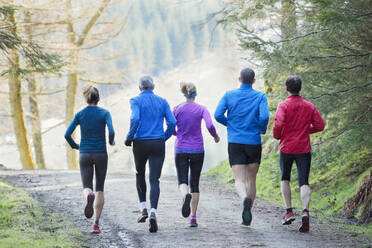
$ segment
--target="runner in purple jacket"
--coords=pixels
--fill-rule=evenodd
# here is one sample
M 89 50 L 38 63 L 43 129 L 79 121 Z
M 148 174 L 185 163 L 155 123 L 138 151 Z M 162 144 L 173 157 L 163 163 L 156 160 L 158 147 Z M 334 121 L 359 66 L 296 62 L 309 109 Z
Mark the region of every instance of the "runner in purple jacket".
M 196 217 L 196 213 L 199 200 L 199 181 L 204 159 L 204 150 L 203 139 L 201 129 L 201 120 L 204 119 L 207 128 L 209 132 L 214 138 L 215 142 L 218 143 L 220 139 L 212 122 L 210 114 L 205 107 L 195 103 L 195 98 L 197 94 L 195 85 L 191 83 L 181 83 L 181 90 L 186 98 L 186 102 L 182 103 L 174 108 L 173 113 L 177 121 L 177 128 L 174 134 L 177 137 L 175 145 L 175 160 L 177 171 L 179 187 L 183 197 L 182 215 L 186 218 L 189 216 L 191 210 L 190 227 L 197 227 Z M 189 178 L 189 167 L 190 169 L 190 181 Z

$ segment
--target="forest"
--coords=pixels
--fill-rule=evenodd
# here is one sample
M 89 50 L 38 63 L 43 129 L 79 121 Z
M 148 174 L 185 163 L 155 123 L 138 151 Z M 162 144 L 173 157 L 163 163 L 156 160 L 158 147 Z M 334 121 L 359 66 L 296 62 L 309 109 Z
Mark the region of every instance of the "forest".
M 185 4 L 180 1 L 143 0 L 139 1 L 105 1 L 59 1 L 57 5 L 54 1 L 25 1 L 18 3 L 8 1 L 1 7 L 2 23 L 1 29 L 2 71 L 0 99 L 10 103 L 1 106 L 0 112 L 1 134 L 14 133 L 23 168 L 29 169 L 47 168 L 43 152 L 42 135 L 59 125 L 67 125 L 72 120 L 74 112 L 81 102 L 81 97 L 77 92 L 86 84 L 98 85 L 103 97 L 135 83 L 138 77 L 144 74 L 158 76 L 187 62 L 200 57 L 206 52 L 212 51 L 224 43 L 224 34 L 212 15 L 220 6 L 218 2 L 208 1 L 199 8 L 192 2 Z M 69 168 L 77 168 L 77 160 L 76 153 L 68 148 L 66 152 Z M 65 119 L 45 128 L 41 126 L 42 120 L 61 117 Z M 194 10 L 192 15 L 186 15 L 187 9 Z
M 137 87 L 139 77 L 146 74 L 161 80 L 168 76 L 178 88 L 178 71 L 184 70 L 182 75 L 199 72 L 194 78 L 204 79 L 217 71 L 232 67 L 238 77 L 237 66 L 249 67 L 257 71 L 257 89 L 266 93 L 270 110 L 270 119 L 267 133 L 263 137 L 263 158 L 257 178 L 257 196 L 273 204 L 283 204 L 280 188 L 280 177 L 278 141 L 274 139 L 272 132 L 276 108 L 287 96 L 285 80 L 290 75 L 299 75 L 303 82 L 301 96 L 315 105 L 326 122 L 325 130 L 312 136 L 312 164 L 310 178 L 312 190 L 312 210 L 314 214 L 344 225 L 349 229 L 372 235 L 372 10 L 372 0 L 144 0 L 65 0 L 17 1 L 1 0 L 0 5 L 0 156 L 0 168 L 7 167 L 5 156 L 19 158 L 19 167 L 26 170 L 51 169 L 52 165 L 46 161 L 45 149 L 54 145 L 45 141 L 45 136 L 58 128 L 66 129 L 77 110 L 84 106 L 81 90 L 84 86 L 91 84 L 98 87 L 103 99 L 120 102 L 115 93 L 122 93 L 126 103 L 133 91 L 129 90 Z M 208 165 L 208 171 L 204 171 L 204 178 L 217 178 L 224 186 L 233 187 L 234 180 L 228 161 L 224 160 L 219 164 Z M 60 161 L 58 169 L 78 170 L 78 153 L 66 145 L 62 146 L 64 161 Z M 218 86 L 212 87 L 205 97 L 211 114 L 219 98 L 233 84 L 218 82 Z M 225 62 L 220 64 L 226 68 L 214 68 L 202 76 L 199 67 L 218 59 Z M 300 209 L 296 168 L 292 175 L 295 208 Z M 224 56 L 234 57 L 241 62 L 233 65 Z M 170 92 L 163 97 L 172 98 L 174 94 Z M 121 147 L 125 137 L 118 137 Z M 212 151 L 219 153 L 220 146 Z M 7 195 L 0 190 L 1 197 Z

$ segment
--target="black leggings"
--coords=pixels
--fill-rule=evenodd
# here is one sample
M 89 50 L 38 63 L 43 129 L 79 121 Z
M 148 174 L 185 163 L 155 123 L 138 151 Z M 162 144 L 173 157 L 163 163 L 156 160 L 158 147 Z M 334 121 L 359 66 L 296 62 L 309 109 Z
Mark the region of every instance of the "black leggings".
M 293 162 L 295 161 L 296 163 L 298 174 L 298 178 L 299 186 L 308 185 L 308 180 L 310 171 L 311 161 L 311 153 L 301 154 L 288 154 L 281 152 L 280 153 L 280 166 L 282 174 L 281 181 L 285 180 L 290 181 L 291 171 Z
M 159 182 L 160 178 L 165 155 L 165 141 L 162 139 L 157 139 L 155 140 L 135 140 L 133 143 L 133 151 L 136 169 L 136 183 L 139 200 L 141 202 L 146 201 L 146 185 L 145 176 L 146 164 L 149 160 L 149 168 L 150 172 L 149 176 L 150 184 L 150 198 L 151 208 L 157 208 L 160 192 Z
M 178 184 L 185 184 L 190 186 L 190 189 L 191 193 L 199 193 L 199 181 L 204 159 L 204 153 L 179 153 L 181 154 L 176 154 L 175 162 L 176 164 L 178 180 Z M 190 182 L 188 178 L 189 174 L 189 167 L 190 169 Z
M 95 186 L 96 191 L 104 191 L 104 184 L 107 171 L 108 156 L 106 152 L 99 152 L 97 153 L 80 153 L 79 159 L 80 169 L 81 179 L 82 177 L 83 188 L 89 188 L 93 191 L 93 178 L 94 170 L 95 168 L 96 184 L 96 188 Z

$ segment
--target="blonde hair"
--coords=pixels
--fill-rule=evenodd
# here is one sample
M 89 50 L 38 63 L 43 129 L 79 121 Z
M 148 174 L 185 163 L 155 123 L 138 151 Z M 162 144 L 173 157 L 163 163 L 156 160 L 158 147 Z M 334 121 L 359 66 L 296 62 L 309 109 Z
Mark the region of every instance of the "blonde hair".
M 97 104 L 100 99 L 99 94 L 99 92 L 97 88 L 91 85 L 90 85 L 83 87 L 83 94 L 85 98 L 87 103 L 90 104 Z
M 196 87 L 193 83 L 181 82 L 180 85 L 181 91 L 183 94 L 190 95 L 196 93 Z

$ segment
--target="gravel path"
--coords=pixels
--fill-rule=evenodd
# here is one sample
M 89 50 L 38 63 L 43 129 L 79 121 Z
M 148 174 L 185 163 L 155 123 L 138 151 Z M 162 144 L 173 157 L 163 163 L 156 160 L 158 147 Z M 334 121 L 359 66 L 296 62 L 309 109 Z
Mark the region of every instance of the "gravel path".
M 203 178 L 201 184 L 201 196 L 198 217 L 199 228 L 188 228 L 188 220 L 181 217 L 181 201 L 178 191 L 175 177 L 162 177 L 161 184 L 161 194 L 159 203 L 158 216 L 159 231 L 155 233 L 148 233 L 148 223 L 137 224 L 138 209 L 139 205 L 135 185 L 135 176 L 117 171 L 109 171 L 105 187 L 106 201 L 101 221 L 102 231 L 100 235 L 90 234 L 92 220 L 86 220 L 83 214 L 83 201 L 81 191 L 80 174 L 76 171 L 24 171 L 0 170 L 0 179 L 7 181 L 30 192 L 32 196 L 47 206 L 51 210 L 62 213 L 66 217 L 75 222 L 82 232 L 86 234 L 92 247 L 253 247 L 367 247 L 372 243 L 372 239 L 359 235 L 352 234 L 327 224 L 319 224 L 313 217 L 310 233 L 304 234 L 297 231 L 299 220 L 289 226 L 280 225 L 282 211 L 280 207 L 271 205 L 261 200 L 256 201 L 253 211 L 253 221 L 251 227 L 245 227 L 241 225 L 241 210 L 240 201 L 233 191 L 219 187 L 213 181 Z

